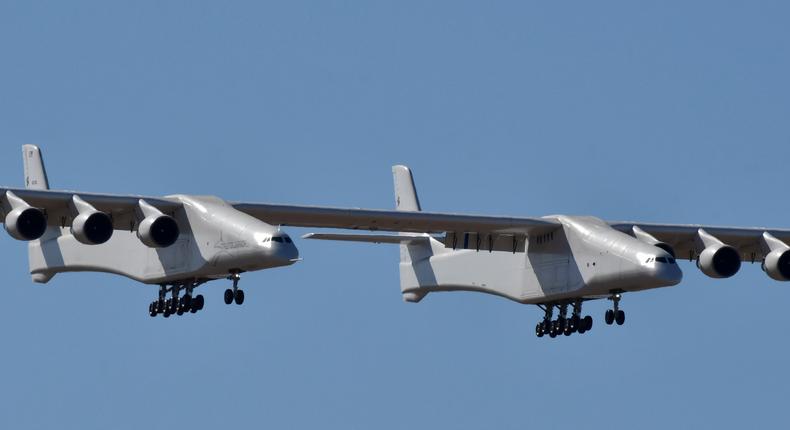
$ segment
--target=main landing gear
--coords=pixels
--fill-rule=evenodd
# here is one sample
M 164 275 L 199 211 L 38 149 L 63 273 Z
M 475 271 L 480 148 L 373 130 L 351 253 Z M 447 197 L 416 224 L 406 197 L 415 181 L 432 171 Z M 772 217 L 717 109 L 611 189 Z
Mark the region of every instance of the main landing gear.
M 592 329 L 593 321 L 592 317 L 588 315 L 583 317 L 581 316 L 582 308 L 582 300 L 578 299 L 572 303 L 566 302 L 560 303 L 551 303 L 544 305 L 538 305 L 543 309 L 545 313 L 543 320 L 536 325 L 536 333 L 537 337 L 542 337 L 546 335 L 553 338 L 561 334 L 567 336 L 576 333 L 582 334 Z M 551 318 L 555 307 L 559 310 L 559 315 L 556 320 Z M 572 304 L 572 315 L 568 317 L 568 308 Z
M 238 288 L 238 284 L 240 279 L 239 273 L 233 273 L 227 278 L 233 281 L 232 289 L 226 289 L 224 293 L 224 300 L 225 304 L 229 305 L 234 302 L 238 305 L 241 305 L 244 301 L 244 291 Z
M 203 295 L 198 295 L 193 297 L 193 289 L 200 284 L 196 283 L 190 283 L 188 284 L 173 284 L 170 288 L 165 284 L 160 286 L 159 296 L 158 300 L 150 303 L 148 311 L 151 317 L 155 317 L 160 314 L 167 318 L 174 314 L 180 316 L 186 313 L 195 313 L 203 309 L 205 301 Z M 179 298 L 179 294 L 182 289 L 186 292 Z M 168 291 L 172 294 L 171 298 L 166 298 Z
M 613 309 L 606 310 L 605 317 L 605 321 L 607 325 L 612 325 L 615 321 L 617 325 L 623 325 L 625 321 L 625 314 L 623 310 L 619 309 L 619 303 L 621 298 L 621 294 L 615 294 L 608 298 L 613 302 Z

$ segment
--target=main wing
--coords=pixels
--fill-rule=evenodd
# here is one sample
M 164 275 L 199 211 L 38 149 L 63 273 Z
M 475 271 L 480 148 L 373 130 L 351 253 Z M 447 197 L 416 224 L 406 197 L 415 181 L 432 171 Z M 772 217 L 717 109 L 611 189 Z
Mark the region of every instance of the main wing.
M 82 200 L 99 210 L 110 215 L 115 229 L 122 230 L 133 230 L 136 217 L 135 213 L 140 206 L 140 199 L 164 213 L 172 216 L 181 206 L 180 202 L 159 197 L 150 197 L 131 195 L 120 195 L 89 193 L 70 191 L 41 190 L 14 188 L 0 188 L 0 198 L 3 202 L 2 209 L 3 213 L 0 222 L 5 222 L 5 215 L 10 211 L 9 192 L 31 206 L 43 210 L 46 215 L 48 225 L 69 226 L 75 214 L 72 207 L 74 196 L 78 196 Z
M 666 224 L 616 221 L 608 223 L 614 228 L 648 242 L 655 240 L 659 243 L 669 245 L 677 257 L 692 260 L 696 258 L 705 246 L 705 241 L 712 237 L 725 244 L 734 247 L 740 254 L 742 260 L 752 262 L 762 260 L 770 252 L 778 248 L 784 248 L 790 239 L 790 230 L 759 227 L 732 227 L 689 224 Z
M 555 230 L 561 226 L 558 222 L 550 219 L 471 215 L 427 212 L 414 212 L 391 210 L 349 209 L 327 207 L 248 203 L 231 203 L 234 208 L 270 224 L 288 226 L 416 233 L 445 234 L 445 244 L 449 247 L 523 251 L 526 236 L 530 234 L 539 234 Z

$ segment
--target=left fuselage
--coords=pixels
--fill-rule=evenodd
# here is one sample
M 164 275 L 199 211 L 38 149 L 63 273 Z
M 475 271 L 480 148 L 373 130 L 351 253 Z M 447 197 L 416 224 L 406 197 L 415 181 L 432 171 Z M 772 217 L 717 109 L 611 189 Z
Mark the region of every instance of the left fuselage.
M 226 277 L 230 273 L 265 269 L 293 264 L 298 259 L 298 251 L 288 235 L 280 232 L 277 228 L 236 210 L 217 197 L 176 195 L 167 198 L 180 202 L 183 208 L 174 214 L 182 232 L 175 244 L 165 248 L 151 248 L 143 244 L 133 231 L 115 231 L 108 242 L 98 245 L 86 245 L 79 242 L 72 236 L 68 228 L 50 226 L 46 234 L 39 240 L 29 242 L 30 270 L 35 282 L 47 282 L 55 273 L 77 271 L 96 271 L 122 275 L 144 283 L 159 284 L 190 279 L 210 279 Z

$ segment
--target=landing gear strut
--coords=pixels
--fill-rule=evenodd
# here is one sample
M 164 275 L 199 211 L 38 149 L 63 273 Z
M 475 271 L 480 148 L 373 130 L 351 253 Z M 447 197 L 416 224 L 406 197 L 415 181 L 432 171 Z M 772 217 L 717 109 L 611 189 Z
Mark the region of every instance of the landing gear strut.
M 234 272 L 227 278 L 233 281 L 232 289 L 226 289 L 224 293 L 224 300 L 225 304 L 229 305 L 235 301 L 236 305 L 241 305 L 244 301 L 244 291 L 238 288 L 238 284 L 240 279 L 240 275 L 238 272 Z
M 605 317 L 605 321 L 607 325 L 612 325 L 615 321 L 617 325 L 623 325 L 625 321 L 625 314 L 623 310 L 619 309 L 619 303 L 622 296 L 618 293 L 608 298 L 613 301 L 613 309 L 606 310 Z

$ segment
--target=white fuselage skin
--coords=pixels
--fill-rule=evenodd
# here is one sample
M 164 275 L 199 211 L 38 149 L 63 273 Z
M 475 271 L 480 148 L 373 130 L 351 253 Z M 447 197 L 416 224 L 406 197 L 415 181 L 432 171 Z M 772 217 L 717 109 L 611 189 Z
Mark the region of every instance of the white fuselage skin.
M 446 248 L 441 242 L 431 239 L 431 245 L 401 245 L 401 289 L 407 301 L 418 301 L 427 293 L 434 291 L 475 291 L 498 295 L 522 303 L 545 303 L 574 298 L 590 298 L 606 296 L 616 292 L 634 291 L 676 285 L 682 280 L 682 272 L 665 251 L 612 228 L 601 220 L 593 217 L 553 216 L 545 218 L 559 221 L 563 227 L 549 234 L 532 236 L 528 239 L 525 252 L 510 252 L 467 249 L 454 250 Z
M 50 227 L 43 238 L 29 243 L 30 269 L 34 282 L 48 282 L 57 272 L 94 271 L 117 274 L 148 284 L 164 284 L 183 281 L 193 281 L 223 278 L 234 272 L 252 271 L 290 265 L 298 259 L 298 250 L 288 237 L 277 228 L 236 210 L 217 197 L 176 195 L 167 198 L 182 203 L 183 208 L 174 214 L 181 230 L 180 236 L 174 245 L 164 248 L 151 248 L 143 244 L 133 230 L 115 231 L 109 241 L 100 245 L 86 245 L 79 242 L 72 236 L 68 227 Z

